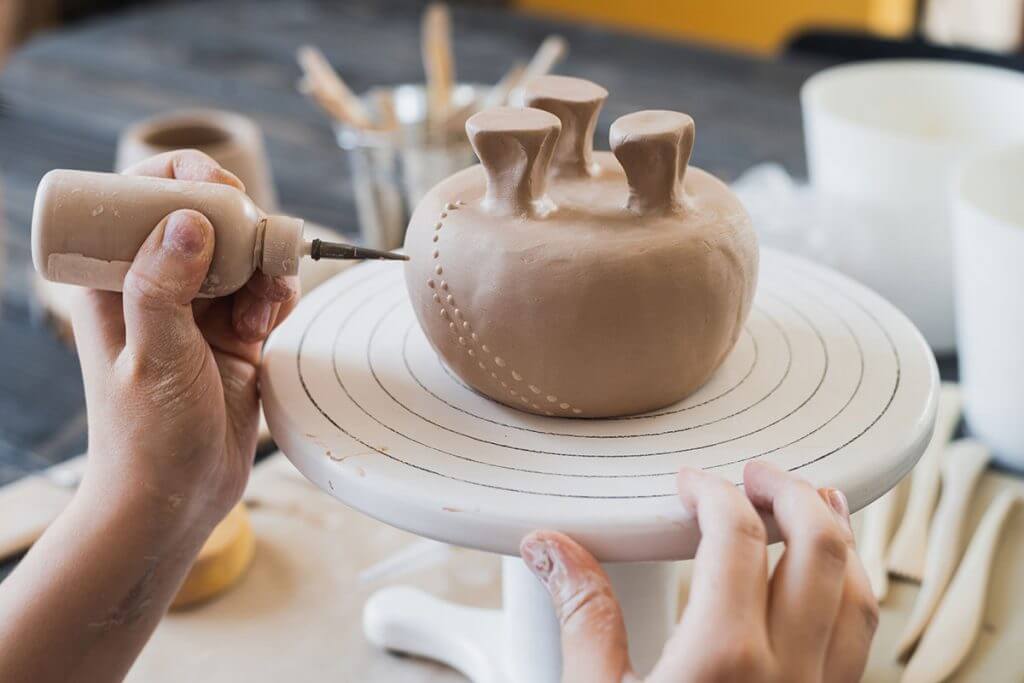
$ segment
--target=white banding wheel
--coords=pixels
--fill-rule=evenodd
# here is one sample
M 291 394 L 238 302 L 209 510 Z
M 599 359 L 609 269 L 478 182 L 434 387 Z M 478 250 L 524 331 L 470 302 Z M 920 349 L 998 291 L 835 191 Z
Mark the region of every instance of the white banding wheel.
M 939 378 L 933 356 L 915 327 L 891 305 L 847 277 L 765 248 L 756 304 L 737 346 L 710 382 L 683 402 L 651 414 L 604 420 L 551 418 L 523 413 L 483 398 L 463 385 L 440 363 L 415 322 L 399 267 L 370 262 L 343 273 L 305 299 L 267 343 L 261 384 L 266 415 L 276 442 L 306 477 L 343 502 L 379 520 L 420 535 L 463 546 L 515 556 L 522 537 L 534 529 L 558 529 L 577 539 L 608 566 L 626 614 L 635 666 L 644 672 L 654 661 L 675 617 L 675 579 L 668 561 L 691 558 L 699 540 L 698 528 L 682 511 L 675 493 L 675 474 L 681 466 L 701 467 L 740 484 L 744 462 L 764 457 L 809 479 L 814 485 L 840 488 L 856 511 L 888 490 L 908 472 L 926 445 L 934 422 Z M 444 660 L 478 681 L 558 681 L 560 664 L 556 623 L 542 587 L 513 558 L 505 561 L 505 616 L 453 607 L 420 595 L 414 607 L 405 589 L 386 589 L 367 605 L 367 635 L 379 645 Z

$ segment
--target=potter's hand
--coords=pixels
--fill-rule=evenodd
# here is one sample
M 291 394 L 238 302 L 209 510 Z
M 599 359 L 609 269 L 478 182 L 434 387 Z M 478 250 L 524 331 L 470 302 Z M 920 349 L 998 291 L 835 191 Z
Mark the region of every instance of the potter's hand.
M 136 256 L 125 281 L 123 293 L 84 291 L 74 310 L 73 325 L 83 373 L 88 411 L 89 453 L 86 475 L 74 498 L 0 587 L 0 681 L 91 682 L 121 681 L 170 603 L 211 530 L 240 497 L 251 467 L 258 429 L 257 367 L 262 341 L 295 302 L 297 285 L 257 273 L 238 294 L 219 300 L 194 300 L 210 265 L 215 235 L 205 216 L 180 210 L 161 220 Z M 238 179 L 195 150 L 162 154 L 126 172 L 242 186 Z
M 698 520 L 703 535 L 695 558 L 689 602 L 648 681 L 851 682 L 861 679 L 879 611 L 856 553 L 845 496 L 835 490 L 816 490 L 805 481 L 768 464 L 754 461 L 744 469 L 745 493 L 720 477 L 690 469 L 682 470 L 677 483 L 684 508 Z M 549 590 L 561 625 L 564 683 L 616 683 L 633 680 L 622 615 L 605 573 L 589 553 L 563 534 L 536 531 L 522 542 L 522 557 Z M 787 546 L 772 576 L 768 572 L 765 527 L 757 511 L 773 516 Z
M 272 278 L 257 271 L 244 288 L 230 297 L 214 300 L 196 298 L 210 264 L 214 248 L 214 229 L 201 213 L 183 210 L 171 214 L 155 227 L 135 259 L 124 282 L 123 294 L 84 290 L 72 322 L 81 359 L 87 397 L 90 458 L 86 481 L 89 488 L 101 488 L 104 494 L 145 499 L 200 526 L 215 524 L 242 495 L 255 451 L 259 419 L 257 381 L 261 344 L 277 321 L 285 316 L 298 297 L 295 278 Z M 241 182 L 206 155 L 192 149 L 161 154 L 130 168 L 124 173 L 228 184 L 243 189 Z

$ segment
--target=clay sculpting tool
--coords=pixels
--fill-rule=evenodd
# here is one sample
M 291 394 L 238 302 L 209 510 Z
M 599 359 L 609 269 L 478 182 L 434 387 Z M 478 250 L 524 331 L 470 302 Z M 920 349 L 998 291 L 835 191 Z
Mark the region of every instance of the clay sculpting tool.
M 921 587 L 897 648 L 897 657 L 903 660 L 907 658 L 931 619 L 956 566 L 971 496 L 991 457 L 988 448 L 975 440 L 961 440 L 953 444 L 946 453 L 942 467 L 942 494 L 931 525 Z
M 352 91 L 340 76 L 332 67 L 321 51 L 316 47 L 307 45 L 298 49 L 297 58 L 304 72 L 304 77 L 300 83 L 299 90 L 310 96 L 334 117 L 361 128 L 374 128 L 372 116 L 363 103 Z
M 568 42 L 560 35 L 551 35 L 544 40 L 526 67 L 520 83 L 526 84 L 538 77 L 547 75 L 557 63 L 564 59 L 568 52 Z
M 922 579 L 927 548 L 929 524 L 939 491 L 942 456 L 958 425 L 961 413 L 962 401 L 959 388 L 956 384 L 944 383 L 941 390 L 935 428 L 931 439 L 923 455 L 913 470 L 909 496 L 903 517 L 891 544 L 887 565 L 890 572 L 917 581 Z
M 1021 493 L 1014 491 L 1004 491 L 990 504 L 976 530 L 947 592 L 939 605 L 934 617 L 913 657 L 908 664 L 902 679 L 903 683 L 936 683 L 947 679 L 968 655 L 976 639 L 983 617 L 990 573 L 1004 523 L 1015 506 L 1022 501 Z
M 428 6 L 423 16 L 421 46 L 427 86 L 428 120 L 436 130 L 440 130 L 446 120 L 451 100 L 451 95 L 455 80 L 455 69 L 451 38 L 451 20 L 447 4 L 435 3 Z
M 881 603 L 887 595 L 889 587 L 889 579 L 885 555 L 892 530 L 895 525 L 899 503 L 908 480 L 906 477 L 895 487 L 886 493 L 864 510 L 861 530 L 857 546 L 859 556 L 867 574 L 875 598 Z
M 215 232 L 213 260 L 200 290 L 200 297 L 226 296 L 240 289 L 258 268 L 268 275 L 297 275 L 300 259 L 371 259 L 408 260 L 405 255 L 304 237 L 304 221 L 289 216 L 264 214 L 243 192 L 229 185 L 107 173 L 57 170 L 46 173 L 37 190 L 32 223 L 32 252 L 37 271 L 48 280 L 119 292 L 136 253 L 157 225 L 170 213 L 184 208 L 201 212 L 211 223 Z
M 520 85 L 526 72 L 526 65 L 517 61 L 488 92 L 481 103 L 481 109 L 487 109 L 492 107 L 501 106 L 508 104 L 508 99 L 511 92 Z

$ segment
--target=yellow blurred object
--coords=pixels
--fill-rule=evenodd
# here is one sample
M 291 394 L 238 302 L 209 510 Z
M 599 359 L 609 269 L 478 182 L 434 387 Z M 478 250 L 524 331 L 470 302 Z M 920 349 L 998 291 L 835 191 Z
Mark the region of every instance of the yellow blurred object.
M 779 49 L 792 37 L 808 27 L 824 27 L 857 29 L 892 37 L 907 35 L 913 29 L 916 18 L 916 0 L 831 0 L 827 2 L 811 2 L 806 0 L 636 0 L 626 3 L 617 0 L 513 0 L 516 7 L 527 11 L 606 24 L 613 26 L 725 45 L 753 52 L 769 53 Z
M 184 582 L 171 605 L 172 609 L 191 606 L 219 595 L 239 581 L 251 563 L 255 552 L 255 538 L 244 503 L 239 503 L 216 527 L 204 545 Z

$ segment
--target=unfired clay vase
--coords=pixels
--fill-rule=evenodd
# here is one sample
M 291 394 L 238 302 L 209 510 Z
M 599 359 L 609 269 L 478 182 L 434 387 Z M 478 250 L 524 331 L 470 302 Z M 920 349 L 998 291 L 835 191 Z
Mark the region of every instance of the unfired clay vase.
M 124 130 L 119 139 L 116 164 L 116 170 L 120 171 L 131 165 L 160 153 L 172 150 L 186 148 L 198 149 L 215 159 L 221 166 L 235 174 L 243 183 L 250 198 L 264 211 L 275 212 L 278 208 L 269 165 L 264 147 L 262 132 L 254 121 L 240 114 L 228 111 L 209 109 L 191 109 L 162 114 L 139 122 Z
M 691 117 L 671 111 L 643 111 L 621 117 L 611 125 L 611 153 L 592 151 L 593 130 L 607 91 L 585 80 L 553 76 L 533 80 L 525 93 L 526 109 L 500 108 L 483 111 L 467 121 L 467 132 L 482 164 L 453 175 L 433 188 L 416 208 L 404 244 L 411 257 L 405 274 L 412 304 L 427 338 L 447 365 L 469 386 L 499 402 L 536 414 L 572 417 L 620 416 L 654 410 L 683 399 L 705 383 L 734 346 L 749 311 L 758 273 L 758 246 L 749 217 L 727 186 L 701 169 L 687 167 L 695 132 Z

